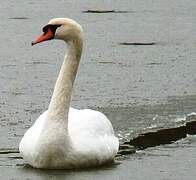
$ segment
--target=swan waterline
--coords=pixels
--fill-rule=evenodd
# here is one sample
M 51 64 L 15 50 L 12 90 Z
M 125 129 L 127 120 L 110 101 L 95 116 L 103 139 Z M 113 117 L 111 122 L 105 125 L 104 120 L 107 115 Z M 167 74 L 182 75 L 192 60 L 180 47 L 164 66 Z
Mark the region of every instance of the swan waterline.
M 81 56 L 83 44 L 83 31 L 81 26 L 73 20 L 68 18 L 56 18 L 49 21 L 49 22 L 43 29 L 43 34 L 32 43 L 32 45 L 53 39 L 58 39 L 66 42 L 68 50 L 66 54 L 57 79 L 49 107 L 44 113 L 40 115 L 31 128 L 28 129 L 24 135 L 19 145 L 19 150 L 26 163 L 36 168 L 59 169 L 66 169 L 81 168 L 97 166 L 107 163 L 113 160 L 118 151 L 119 141 L 115 134 L 111 123 L 103 113 L 97 111 L 88 109 L 78 110 L 70 107 L 71 94 Z

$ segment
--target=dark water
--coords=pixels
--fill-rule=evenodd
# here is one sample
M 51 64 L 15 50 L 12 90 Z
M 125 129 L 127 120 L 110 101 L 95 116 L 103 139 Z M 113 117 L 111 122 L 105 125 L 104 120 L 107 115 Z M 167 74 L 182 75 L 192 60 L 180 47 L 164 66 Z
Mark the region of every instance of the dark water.
M 25 131 L 48 106 L 58 72 L 63 59 L 65 49 L 63 43 L 56 41 L 45 43 L 31 48 L 31 43 L 41 32 L 42 27 L 53 17 L 70 17 L 76 20 L 83 26 L 85 33 L 85 47 L 73 94 L 72 105 L 77 108 L 89 108 L 98 109 L 105 113 L 112 122 L 116 132 L 122 142 L 149 130 L 175 126 L 184 122 L 186 115 L 196 111 L 196 77 L 195 72 L 196 63 L 195 59 L 196 55 L 195 47 L 196 27 L 195 21 L 196 13 L 195 2 L 191 0 L 187 1 L 178 0 L 172 1 L 154 1 L 150 0 L 142 1 L 109 1 L 78 1 L 50 1 L 18 1 L 1 1 L 0 10 L 0 70 L 0 127 L 0 148 L 17 148 L 20 140 Z M 191 145 L 185 141 L 188 147 L 184 148 L 181 141 L 179 147 L 173 147 L 174 153 L 169 150 L 170 162 L 160 154 L 168 150 L 164 147 L 154 148 L 160 156 L 150 156 L 146 151 L 121 160 L 121 164 L 88 171 L 67 172 L 51 171 L 40 171 L 18 167 L 17 163 L 23 163 L 22 159 L 0 157 L 0 174 L 5 179 L 14 178 L 18 179 L 22 177 L 32 179 L 83 179 L 99 179 L 103 178 L 110 179 L 130 179 L 135 173 L 135 179 L 142 179 L 144 173 L 154 176 L 160 180 L 162 171 L 159 165 L 162 160 L 168 166 L 164 170 L 170 180 L 180 177 L 193 177 L 194 172 L 189 163 L 190 169 L 184 169 L 184 174 L 177 174 L 171 178 L 168 174 L 174 175 L 174 171 L 184 166 L 185 157 L 194 158 L 195 153 L 193 151 L 195 143 L 191 141 Z M 88 10 L 96 10 L 113 11 L 110 13 L 82 13 Z M 119 45 L 123 43 L 151 43 L 151 45 Z M 144 169 L 152 163 L 151 169 Z M 160 169 L 153 172 L 153 167 Z M 175 168 L 172 163 L 177 164 Z M 188 176 L 189 170 L 192 174 Z M 191 153 L 187 153 L 189 149 Z

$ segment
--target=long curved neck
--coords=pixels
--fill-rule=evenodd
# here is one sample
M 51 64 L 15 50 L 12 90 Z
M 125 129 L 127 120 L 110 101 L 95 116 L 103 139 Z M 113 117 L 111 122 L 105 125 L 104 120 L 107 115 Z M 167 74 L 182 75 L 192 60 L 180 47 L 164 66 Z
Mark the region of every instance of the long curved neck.
M 53 121 L 57 121 L 61 123 L 60 121 L 64 121 L 62 123 L 66 125 L 67 128 L 68 114 L 69 110 L 72 91 L 73 86 L 76 75 L 78 68 L 81 56 L 83 43 L 82 37 L 81 37 L 74 40 L 68 42 L 68 52 L 65 56 L 59 75 L 56 82 L 54 90 L 49 107 L 48 112 L 48 119 Z

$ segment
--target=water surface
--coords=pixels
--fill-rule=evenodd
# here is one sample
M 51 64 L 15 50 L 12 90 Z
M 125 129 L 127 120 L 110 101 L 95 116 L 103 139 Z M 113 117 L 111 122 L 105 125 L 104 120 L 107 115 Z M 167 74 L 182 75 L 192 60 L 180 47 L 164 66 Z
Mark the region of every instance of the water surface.
M 42 28 L 52 17 L 70 17 L 75 19 L 83 26 L 85 33 L 85 47 L 75 85 L 72 101 L 72 106 L 79 108 L 87 108 L 98 109 L 105 113 L 112 122 L 116 133 L 122 142 L 134 137 L 141 133 L 156 129 L 175 126 L 184 122 L 186 115 L 196 111 L 196 78 L 195 71 L 196 63 L 195 59 L 196 55 L 195 47 L 196 27 L 195 20 L 196 14 L 195 1 L 170 0 L 162 1 L 131 1 L 127 0 L 121 1 L 117 0 L 111 1 L 54 1 L 50 0 L 36 1 L 29 0 L 17 2 L 10 0 L 1 2 L 0 11 L 1 20 L 0 25 L 0 98 L 0 148 L 17 148 L 20 140 L 25 131 L 31 126 L 40 113 L 47 109 L 60 66 L 65 52 L 64 44 L 57 41 L 49 42 L 33 47 L 29 44 L 41 33 Z M 160 180 L 160 174 L 168 174 L 164 178 L 174 179 L 178 177 L 194 177 L 194 172 L 192 166 L 185 158 L 194 159 L 194 144 L 192 141 L 190 147 L 183 148 L 183 146 L 175 147 L 173 152 L 169 151 L 170 158 L 162 157 L 161 153 L 167 151 L 163 146 L 154 149 L 161 154 L 155 157 L 145 153 L 141 157 L 136 154 L 122 160 L 120 165 L 116 165 L 85 171 L 39 171 L 31 169 L 24 169 L 15 164 L 24 162 L 20 159 L 4 157 L 0 157 L 0 171 L 3 178 L 28 179 L 56 179 L 84 179 L 88 178 L 123 179 L 142 179 L 143 173 Z M 82 13 L 89 10 L 96 10 L 113 11 L 110 13 Z M 155 43 L 151 45 L 119 45 L 123 43 Z M 173 173 L 179 168 L 181 173 Z M 166 165 L 164 169 L 162 173 L 162 164 Z M 158 167 L 157 171 L 152 170 Z

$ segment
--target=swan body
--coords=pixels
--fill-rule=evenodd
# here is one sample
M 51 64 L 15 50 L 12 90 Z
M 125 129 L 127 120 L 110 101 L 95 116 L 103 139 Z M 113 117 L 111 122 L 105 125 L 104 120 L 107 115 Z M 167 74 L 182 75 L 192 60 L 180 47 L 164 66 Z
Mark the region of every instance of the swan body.
M 65 58 L 60 71 L 54 90 L 48 110 L 41 114 L 32 127 L 27 130 L 22 139 L 19 145 L 19 150 L 26 162 L 36 168 L 61 169 L 81 168 L 101 165 L 108 162 L 112 161 L 117 153 L 119 145 L 119 140 L 115 137 L 112 125 L 105 115 L 100 112 L 88 109 L 78 110 L 70 107 L 71 94 L 80 59 L 82 51 L 83 41 L 83 31 L 81 26 L 73 20 L 66 18 L 57 18 L 52 20 L 43 28 L 44 34 L 31 44 L 33 45 L 47 40 L 58 39 L 65 41 L 68 45 L 68 52 Z

